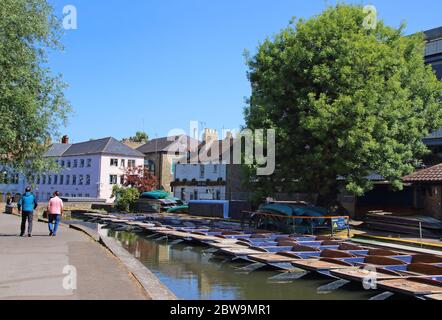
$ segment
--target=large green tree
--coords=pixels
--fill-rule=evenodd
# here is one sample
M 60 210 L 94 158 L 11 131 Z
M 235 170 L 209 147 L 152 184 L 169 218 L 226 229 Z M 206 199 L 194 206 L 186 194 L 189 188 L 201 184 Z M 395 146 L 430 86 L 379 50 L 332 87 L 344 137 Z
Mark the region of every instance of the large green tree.
M 442 111 L 441 107 L 442 87 L 431 67 L 424 64 L 424 51 L 425 45 L 423 33 L 404 37 L 403 26 L 397 29 L 390 27 L 379 21 L 374 29 L 363 27 L 368 15 L 359 5 L 337 5 L 310 19 L 295 21 L 275 36 L 266 40 L 258 47 L 256 55 L 248 57 L 249 77 L 252 87 L 252 95 L 245 110 L 245 117 L 248 128 L 275 128 L 277 133 L 276 157 L 277 169 L 272 177 L 257 177 L 255 186 L 264 193 L 270 194 L 277 191 L 296 192 L 306 192 L 319 195 L 318 200 L 319 205 L 329 206 L 335 203 L 341 184 L 350 192 L 360 195 L 372 187 L 371 181 L 366 177 L 373 173 L 380 174 L 396 188 L 402 188 L 401 177 L 413 171 L 426 149 L 421 140 L 431 131 L 442 126 Z
M 58 136 L 58 129 L 66 120 L 70 107 L 64 96 L 65 85 L 59 76 L 52 73 L 47 64 L 47 50 L 56 50 L 62 48 L 59 41 L 61 33 L 61 22 L 54 14 L 52 9 L 45 0 L 2 0 L 0 7 L 0 165 L 11 168 L 28 174 L 34 171 L 40 171 L 47 167 L 48 163 L 42 156 L 46 150 L 52 137 Z

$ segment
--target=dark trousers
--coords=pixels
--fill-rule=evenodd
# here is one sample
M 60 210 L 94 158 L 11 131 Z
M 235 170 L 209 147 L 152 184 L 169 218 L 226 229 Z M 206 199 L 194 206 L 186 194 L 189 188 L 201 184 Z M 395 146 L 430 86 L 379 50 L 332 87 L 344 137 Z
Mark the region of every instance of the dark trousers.
M 26 224 L 26 220 L 28 223 L 28 234 L 32 234 L 33 220 L 33 212 L 22 212 L 21 232 L 21 236 L 25 234 Z

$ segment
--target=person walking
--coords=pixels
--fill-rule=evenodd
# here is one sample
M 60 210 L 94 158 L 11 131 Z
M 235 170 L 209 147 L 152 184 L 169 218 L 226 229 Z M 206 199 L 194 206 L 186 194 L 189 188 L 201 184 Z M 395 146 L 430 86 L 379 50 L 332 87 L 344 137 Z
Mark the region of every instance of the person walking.
M 18 202 L 18 210 L 21 215 L 22 219 L 21 224 L 21 232 L 20 236 L 23 237 L 25 236 L 26 222 L 28 223 L 28 237 L 32 237 L 33 218 L 34 212 L 38 205 L 36 198 L 32 192 L 31 188 L 27 186 L 25 193 Z
M 8 194 L 7 196 L 6 203 L 7 206 L 11 206 L 13 202 L 13 200 L 12 196 Z
M 63 206 L 63 201 L 60 199 L 58 190 L 53 195 L 48 204 L 48 216 L 49 224 L 48 222 L 49 230 L 49 235 L 54 237 L 58 234 L 57 233 L 64 207 Z

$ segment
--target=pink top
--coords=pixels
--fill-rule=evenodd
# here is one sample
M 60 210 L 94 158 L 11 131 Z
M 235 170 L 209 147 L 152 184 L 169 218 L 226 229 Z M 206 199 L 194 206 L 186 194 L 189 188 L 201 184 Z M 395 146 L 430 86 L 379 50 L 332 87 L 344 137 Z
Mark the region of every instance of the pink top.
M 63 201 L 58 197 L 54 197 L 49 201 L 48 208 L 49 214 L 61 214 L 63 207 Z

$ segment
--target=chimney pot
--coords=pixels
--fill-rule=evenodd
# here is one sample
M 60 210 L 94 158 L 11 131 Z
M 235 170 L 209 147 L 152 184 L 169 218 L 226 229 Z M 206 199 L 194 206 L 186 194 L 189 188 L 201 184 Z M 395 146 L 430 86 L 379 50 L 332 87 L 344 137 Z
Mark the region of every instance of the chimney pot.
M 66 135 L 62 137 L 62 142 L 61 140 L 62 144 L 69 144 L 69 137 Z

